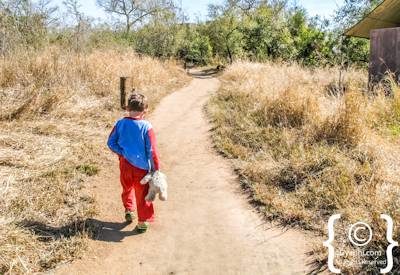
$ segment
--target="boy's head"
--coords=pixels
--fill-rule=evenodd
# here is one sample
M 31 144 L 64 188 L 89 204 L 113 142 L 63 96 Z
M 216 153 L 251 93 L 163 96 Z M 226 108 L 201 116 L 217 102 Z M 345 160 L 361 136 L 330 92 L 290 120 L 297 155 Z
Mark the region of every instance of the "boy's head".
M 127 104 L 127 110 L 133 112 L 143 112 L 147 110 L 148 108 L 148 101 L 146 97 L 142 94 L 138 93 L 134 93 L 129 96 Z

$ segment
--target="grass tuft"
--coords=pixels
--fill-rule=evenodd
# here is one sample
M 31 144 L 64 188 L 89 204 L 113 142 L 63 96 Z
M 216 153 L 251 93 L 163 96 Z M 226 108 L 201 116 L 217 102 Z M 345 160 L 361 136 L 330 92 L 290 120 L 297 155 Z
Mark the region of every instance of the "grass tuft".
M 76 170 L 88 176 L 93 176 L 98 174 L 99 170 L 99 168 L 94 164 L 82 164 L 84 165 L 80 165 L 76 166 Z
M 325 141 L 330 144 L 337 144 L 345 146 L 356 146 L 363 136 L 365 127 L 364 116 L 365 100 L 361 94 L 356 92 L 350 92 L 345 95 L 337 111 L 320 123 L 316 125 L 315 136 L 316 141 Z

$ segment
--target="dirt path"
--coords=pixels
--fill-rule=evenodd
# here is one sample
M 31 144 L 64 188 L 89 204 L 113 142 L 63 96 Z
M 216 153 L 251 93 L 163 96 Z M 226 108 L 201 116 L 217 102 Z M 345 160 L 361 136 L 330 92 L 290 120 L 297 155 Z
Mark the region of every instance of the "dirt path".
M 302 233 L 290 230 L 283 231 L 264 222 L 253 210 L 242 193 L 228 161 L 219 156 L 213 151 L 209 135 L 209 125 L 203 111 L 203 107 L 211 93 L 219 87 L 219 81 L 214 78 L 196 78 L 189 86 L 168 96 L 162 100 L 150 118 L 158 137 L 163 170 L 168 175 L 169 185 L 169 200 L 165 202 L 156 201 L 156 220 L 147 234 L 133 235 L 134 224 L 127 226 L 122 223 L 123 215 L 120 200 L 120 191 L 118 169 L 116 160 L 110 169 L 111 173 L 99 176 L 95 191 L 97 199 L 101 206 L 99 219 L 103 224 L 103 229 L 99 240 L 91 241 L 89 253 L 84 258 L 56 270 L 56 274 L 292 274 L 305 274 L 307 269 L 307 243 Z

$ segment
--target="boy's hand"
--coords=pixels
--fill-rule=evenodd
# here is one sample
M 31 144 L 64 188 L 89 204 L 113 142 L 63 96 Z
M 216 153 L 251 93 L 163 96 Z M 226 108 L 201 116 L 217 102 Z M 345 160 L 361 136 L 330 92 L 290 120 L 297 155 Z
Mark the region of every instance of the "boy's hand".
M 152 173 L 148 173 L 145 177 L 144 176 L 140 182 L 143 186 L 144 185 L 148 183 L 151 179 L 152 177 Z

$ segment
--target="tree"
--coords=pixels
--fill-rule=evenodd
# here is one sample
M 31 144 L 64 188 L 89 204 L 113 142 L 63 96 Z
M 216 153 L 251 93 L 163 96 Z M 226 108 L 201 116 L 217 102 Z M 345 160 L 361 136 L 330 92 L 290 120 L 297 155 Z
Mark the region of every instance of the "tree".
M 68 13 L 73 17 L 74 24 L 75 24 L 73 36 L 73 47 L 77 52 L 83 49 L 83 45 L 85 41 L 85 36 L 90 28 L 90 19 L 83 14 L 80 10 L 81 6 L 78 1 L 79 0 L 64 0 L 63 3 L 64 4 L 66 8 Z
M 44 16 L 46 24 L 47 27 L 51 26 L 57 23 L 58 21 L 58 19 L 56 15 L 55 15 L 58 10 L 58 7 L 56 6 L 52 6 L 52 0 L 41 0 L 37 2 L 36 8 L 37 12 L 43 16 Z
M 326 47 L 329 46 L 327 34 L 317 25 L 318 19 L 310 20 L 307 16 L 306 9 L 296 6 L 289 10 L 288 14 L 287 25 L 290 31 L 296 51 L 296 59 L 306 65 L 322 65 L 325 60 Z
M 211 45 L 217 55 L 221 55 L 227 59 L 231 64 L 234 60 L 235 56 L 243 54 L 242 53 L 244 41 L 242 32 L 240 31 L 243 15 L 244 17 L 243 10 L 238 7 L 238 1 L 228 0 L 222 5 L 209 5 L 209 16 L 213 19 L 208 25 L 208 31 L 211 42 Z
M 210 42 L 209 37 L 201 32 L 197 26 L 193 26 L 189 25 L 186 25 L 185 36 L 183 41 L 179 49 L 178 56 L 188 62 L 192 62 L 196 64 L 204 65 L 208 63 L 212 56 L 212 48 Z
M 342 37 L 345 30 L 349 28 L 360 20 L 381 2 L 383 0 L 345 0 L 344 4 L 340 7 L 338 9 L 334 18 L 334 22 L 336 26 L 334 33 L 337 47 L 336 48 L 339 56 L 344 60 L 341 63 L 361 65 L 365 66 L 368 62 L 369 48 L 369 41 L 365 39 L 352 37 Z
M 173 7 L 173 3 L 169 1 L 164 0 L 158 1 L 160 0 L 97 0 L 97 4 L 102 8 L 108 13 L 123 17 L 125 22 L 125 33 L 128 34 L 133 26 L 138 23 L 144 20 L 148 16 L 157 14 L 161 10 Z
M 337 9 L 336 14 L 334 18 L 334 22 L 336 22 L 338 29 L 344 30 L 348 28 L 353 25 L 367 14 L 380 3 L 383 1 L 381 0 L 345 0 L 343 5 Z
M 153 56 L 163 58 L 175 56 L 178 50 L 179 38 L 179 33 L 181 29 L 177 16 L 173 11 L 168 10 L 164 10 L 159 12 L 145 25 L 133 33 L 134 43 L 136 51 Z
M 45 0 L 34 2 L 30 0 L 20 0 L 16 1 L 6 0 L 0 0 L 0 54 L 5 54 L 19 47 L 28 47 L 39 48 L 47 41 L 48 27 L 54 20 L 53 14 L 57 9 L 49 6 L 50 2 Z
M 249 15 L 242 25 L 241 30 L 244 36 L 246 53 L 252 60 L 263 61 L 270 59 L 278 59 L 276 58 L 289 59 L 294 57 L 295 51 L 292 38 L 286 22 L 283 17 L 275 13 L 275 9 L 273 7 L 265 5 L 260 5 L 257 9 Z

